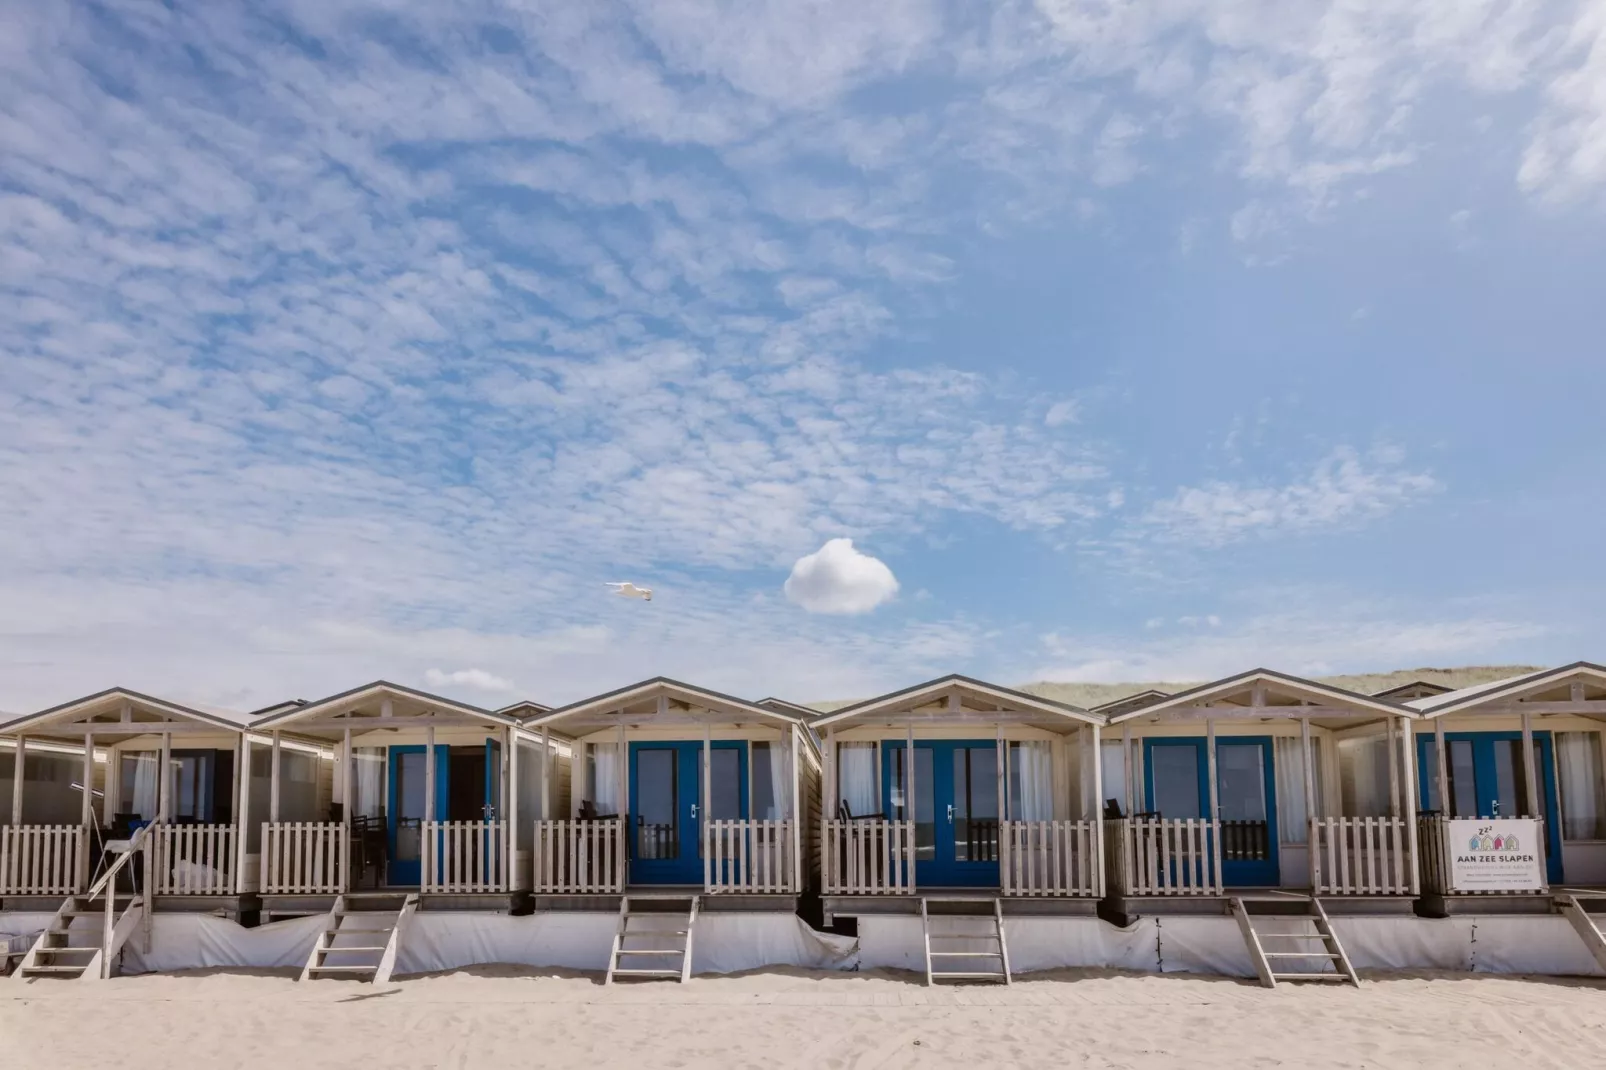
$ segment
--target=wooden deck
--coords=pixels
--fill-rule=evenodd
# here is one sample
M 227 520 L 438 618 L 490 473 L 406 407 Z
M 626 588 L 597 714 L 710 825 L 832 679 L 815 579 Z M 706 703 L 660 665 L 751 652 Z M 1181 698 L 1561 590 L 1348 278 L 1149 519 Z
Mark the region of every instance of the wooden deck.
M 480 912 L 518 915 L 531 913 L 531 895 L 526 891 L 484 893 L 420 893 L 417 909 L 423 912 Z M 261 923 L 287 918 L 329 913 L 334 908 L 337 894 L 271 894 L 258 896 Z M 419 888 L 415 887 L 384 887 L 344 893 L 350 898 L 389 898 L 400 902 L 410 894 L 419 894 Z
M 1028 897 L 1004 896 L 998 888 L 932 888 L 920 888 L 917 893 L 902 895 L 826 895 L 822 900 L 826 924 L 833 919 L 887 916 L 920 916 L 922 900 L 928 901 L 929 914 L 943 914 L 947 905 L 954 904 L 951 913 L 965 913 L 964 904 L 989 904 L 998 899 L 1005 917 L 1036 916 L 1040 917 L 1093 916 L 1097 911 L 1099 900 L 1090 896 Z
M 533 895 L 533 909 L 538 912 L 618 913 L 624 897 L 698 897 L 701 912 L 776 912 L 794 914 L 798 911 L 800 896 L 786 893 L 751 893 L 731 892 L 707 893 L 701 885 L 630 885 L 621 892 L 552 894 L 540 893 Z
M 1274 888 L 1228 888 L 1216 895 L 1111 895 L 1098 904 L 1098 915 L 1115 926 L 1125 927 L 1145 916 L 1231 916 L 1233 899 L 1253 904 L 1257 914 L 1305 915 L 1314 894 L 1311 889 Z M 1350 896 L 1324 894 L 1318 897 L 1328 914 L 1337 917 L 1411 916 L 1416 913 L 1417 899 L 1409 894 Z

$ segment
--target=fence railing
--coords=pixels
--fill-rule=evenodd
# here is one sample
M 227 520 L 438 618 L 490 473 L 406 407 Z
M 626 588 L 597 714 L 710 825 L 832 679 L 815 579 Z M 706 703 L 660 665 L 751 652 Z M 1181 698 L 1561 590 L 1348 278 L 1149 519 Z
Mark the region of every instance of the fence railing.
M 1416 863 L 1410 856 L 1409 830 L 1406 819 L 1401 817 L 1330 817 L 1312 819 L 1309 824 L 1313 889 L 1316 895 L 1408 895 L 1417 893 Z
M 87 827 L 79 825 L 0 825 L 0 895 L 69 895 L 83 891 L 89 874 Z
M 164 823 L 153 826 L 147 849 L 152 867 L 149 884 L 154 895 L 227 895 L 236 892 L 235 872 L 237 840 L 235 826 L 223 824 L 193 824 L 177 825 Z
M 705 890 L 710 893 L 728 892 L 789 894 L 798 891 L 793 880 L 791 822 L 783 820 L 713 820 L 703 823 L 703 852 L 705 875 Z
M 1103 870 L 1098 857 L 1095 824 L 1090 821 L 1017 821 L 1002 822 L 1004 851 L 1001 867 L 1001 888 L 1004 896 L 1099 896 L 1103 894 Z
M 422 827 L 421 888 L 422 893 L 452 894 L 499 893 L 509 890 L 504 822 L 487 821 L 425 822 Z
M 1123 818 L 1106 821 L 1106 841 L 1110 849 L 1109 863 L 1110 883 L 1120 895 L 1219 895 L 1222 886 L 1214 852 L 1214 838 L 1218 833 L 1216 822 L 1204 819 Z
M 1418 817 L 1418 848 L 1421 855 L 1420 888 L 1423 893 L 1441 895 L 1473 895 L 1531 894 L 1534 889 L 1500 889 L 1456 888 L 1451 865 L 1453 846 L 1450 839 L 1450 817 L 1429 814 Z M 1549 888 L 1546 872 L 1546 852 L 1548 848 L 1544 819 L 1523 819 L 1533 821 L 1532 846 L 1537 855 L 1541 891 Z
M 915 891 L 915 826 L 913 822 L 878 820 L 827 820 L 823 827 L 823 881 L 825 894 L 909 894 Z
M 266 894 L 341 894 L 347 890 L 349 859 L 347 827 L 341 823 L 295 822 L 269 822 L 262 825 L 261 856 L 261 893 Z
M 535 822 L 534 843 L 534 892 L 544 894 L 616 894 L 624 891 L 628 872 L 624 823 L 619 820 L 544 820 Z

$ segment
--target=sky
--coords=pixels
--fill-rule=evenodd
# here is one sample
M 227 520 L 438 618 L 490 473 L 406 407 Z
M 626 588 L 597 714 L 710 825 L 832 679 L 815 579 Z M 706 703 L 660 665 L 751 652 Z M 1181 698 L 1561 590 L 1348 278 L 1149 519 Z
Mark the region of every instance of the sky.
M 1205 679 L 1264 665 L 1297 675 L 1456 664 L 1606 660 L 1600 576 L 1606 466 L 1606 5 L 1597 0 L 1056 0 L 986 6 L 921 0 L 587 0 L 583 2 L 0 0 L 0 709 L 22 713 L 115 685 L 241 711 L 384 678 L 494 708 L 523 698 L 558 705 L 660 673 L 753 698 L 859 698 L 953 671 L 997 681 Z M 652 588 L 651 602 L 610 594 L 608 580 Z

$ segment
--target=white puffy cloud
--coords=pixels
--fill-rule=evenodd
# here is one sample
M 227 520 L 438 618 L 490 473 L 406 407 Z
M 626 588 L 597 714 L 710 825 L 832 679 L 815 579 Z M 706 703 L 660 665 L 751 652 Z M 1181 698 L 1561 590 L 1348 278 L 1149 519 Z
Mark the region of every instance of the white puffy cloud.
M 827 541 L 820 549 L 797 560 L 784 586 L 784 592 L 790 600 L 812 613 L 845 614 L 867 613 L 894 597 L 900 587 L 890 568 L 883 562 L 854 548 L 851 538 L 838 538 Z
M 514 686 L 510 681 L 479 668 L 472 668 L 448 672 L 431 667 L 424 674 L 425 684 L 434 688 L 457 687 L 473 690 L 496 693 L 505 693 L 513 690 Z

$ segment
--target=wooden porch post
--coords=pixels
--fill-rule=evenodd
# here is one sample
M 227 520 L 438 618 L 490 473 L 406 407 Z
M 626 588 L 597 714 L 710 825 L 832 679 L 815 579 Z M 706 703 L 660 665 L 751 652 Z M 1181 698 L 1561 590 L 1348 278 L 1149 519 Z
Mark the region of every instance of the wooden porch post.
M 86 730 L 84 737 L 84 752 L 81 775 L 83 788 L 81 804 L 80 824 L 86 826 L 93 822 L 93 786 L 94 756 L 93 733 Z
M 1123 725 L 1123 751 L 1125 771 L 1125 793 L 1126 815 L 1129 819 L 1137 811 L 1134 779 L 1135 771 L 1132 731 L 1130 723 Z
M 837 751 L 835 737 L 835 728 L 832 726 L 827 729 L 821 802 L 822 833 L 825 822 L 830 821 L 837 794 Z
M 1389 783 L 1389 813 L 1391 817 L 1397 817 L 1401 814 L 1400 795 L 1400 779 L 1395 758 L 1397 752 L 1395 720 L 1391 716 L 1386 723 L 1386 744 L 1389 755 L 1388 767 Z
M 244 894 L 246 890 L 246 865 L 248 854 L 251 764 L 251 741 L 249 733 L 242 732 L 239 744 L 241 774 L 236 785 L 239 800 L 237 814 L 236 883 L 236 894 Z
M 712 816 L 710 810 L 712 790 L 711 779 L 712 772 L 711 753 L 711 723 L 705 721 L 705 727 L 702 751 L 702 769 L 700 791 L 699 851 L 703 858 L 704 866 L 705 889 L 711 889 L 713 879 L 709 829 Z
M 281 763 L 281 731 L 276 729 L 271 732 L 269 822 L 278 823 L 281 819 L 280 787 Z
M 435 728 L 432 722 L 426 729 L 425 780 L 424 821 L 425 825 L 437 821 L 436 804 L 436 760 L 435 756 L 436 738 Z M 428 853 L 427 848 L 423 853 L 427 857 Z
M 1093 894 L 1102 897 L 1105 891 L 1105 849 L 1104 824 L 1101 814 L 1104 796 L 1104 788 L 1102 776 L 1102 746 L 1100 726 L 1095 722 L 1091 727 L 1094 795 L 1091 816 L 1093 827 L 1094 856 L 1091 867 L 1093 878 Z
M 341 798 L 342 822 L 349 827 L 351 823 L 354 794 L 355 764 L 352 743 L 352 730 L 348 727 L 343 730 L 341 767 L 342 773 Z
M 1444 719 L 1440 717 L 1435 720 L 1435 745 L 1437 764 L 1439 809 L 1441 816 L 1448 818 L 1453 816 L 1453 801 L 1450 797 L 1451 788 L 1448 767 L 1447 747 L 1445 738 Z
M 1316 823 L 1318 819 L 1310 720 L 1308 716 L 1300 717 L 1304 791 L 1307 822 L 1307 849 L 1312 891 L 1317 894 L 1321 887 L 1321 875 L 1319 841 L 1316 832 Z
M 1221 866 L 1222 862 L 1221 831 L 1219 821 L 1219 792 L 1218 788 L 1216 732 L 1214 721 L 1207 717 L 1207 764 L 1209 813 L 1208 818 L 1214 831 L 1212 838 L 1212 862 L 1214 869 L 1214 885 L 1219 895 L 1222 888 Z
M 161 765 L 161 774 L 158 784 L 159 795 L 158 800 L 158 820 L 164 822 L 170 820 L 172 811 L 173 777 L 171 766 L 171 732 L 163 731 L 160 757 Z
M 1528 817 L 1543 819 L 1544 814 L 1539 804 L 1539 786 L 1537 782 L 1534 740 L 1532 728 L 1532 715 L 1525 711 L 1521 717 L 1521 722 L 1523 757 L 1526 785 L 1526 804 Z
M 802 893 L 801 828 L 803 809 L 800 791 L 801 787 L 800 769 L 802 745 L 801 735 L 797 724 L 792 724 L 789 729 L 790 769 L 792 786 L 789 811 L 787 815 L 791 825 L 792 871 L 792 892 L 796 894 Z
M 1409 894 L 1416 895 L 1420 890 L 1420 871 L 1418 857 L 1416 756 L 1413 731 L 1409 722 L 1401 722 L 1401 747 L 1399 756 L 1405 787 L 1405 816 L 1407 824 L 1406 839 L 1408 848 L 1407 879 Z
M 995 725 L 995 773 L 998 821 L 997 845 L 996 852 L 1001 869 L 1001 884 L 1006 888 L 1009 882 L 1002 874 L 1007 873 L 1010 864 L 1009 851 L 1005 830 L 1005 823 L 1008 819 L 1008 769 L 1005 749 L 1007 745 L 1003 735 L 1002 723 Z
M 505 823 L 503 851 L 504 863 L 501 882 L 503 891 L 511 891 L 518 883 L 514 877 L 517 848 L 517 826 L 519 819 L 517 783 L 519 774 L 518 755 L 519 743 L 516 726 L 509 725 L 505 730 L 506 742 L 503 755 L 501 774 L 502 780 L 501 793 L 502 811 L 496 816 Z
M 25 776 L 26 737 L 20 733 L 16 736 L 11 805 L 11 825 L 18 825 L 22 824 L 23 787 Z
M 238 785 L 241 775 L 241 743 L 245 734 L 243 729 L 236 738 L 231 759 L 232 763 L 233 780 L 232 783 Z
M 108 744 L 107 767 L 101 817 L 103 826 L 109 828 L 112 824 L 120 802 L 121 786 L 121 753 L 114 736 L 114 741 Z
M 541 819 L 545 821 L 553 820 L 551 813 L 553 803 L 553 797 L 551 787 L 551 767 L 550 728 L 543 725 L 541 739 L 542 755 L 541 776 L 542 780 Z
M 629 773 L 628 744 L 625 725 L 621 722 L 617 727 L 616 803 L 619 810 L 620 818 L 628 832 L 629 826 Z

